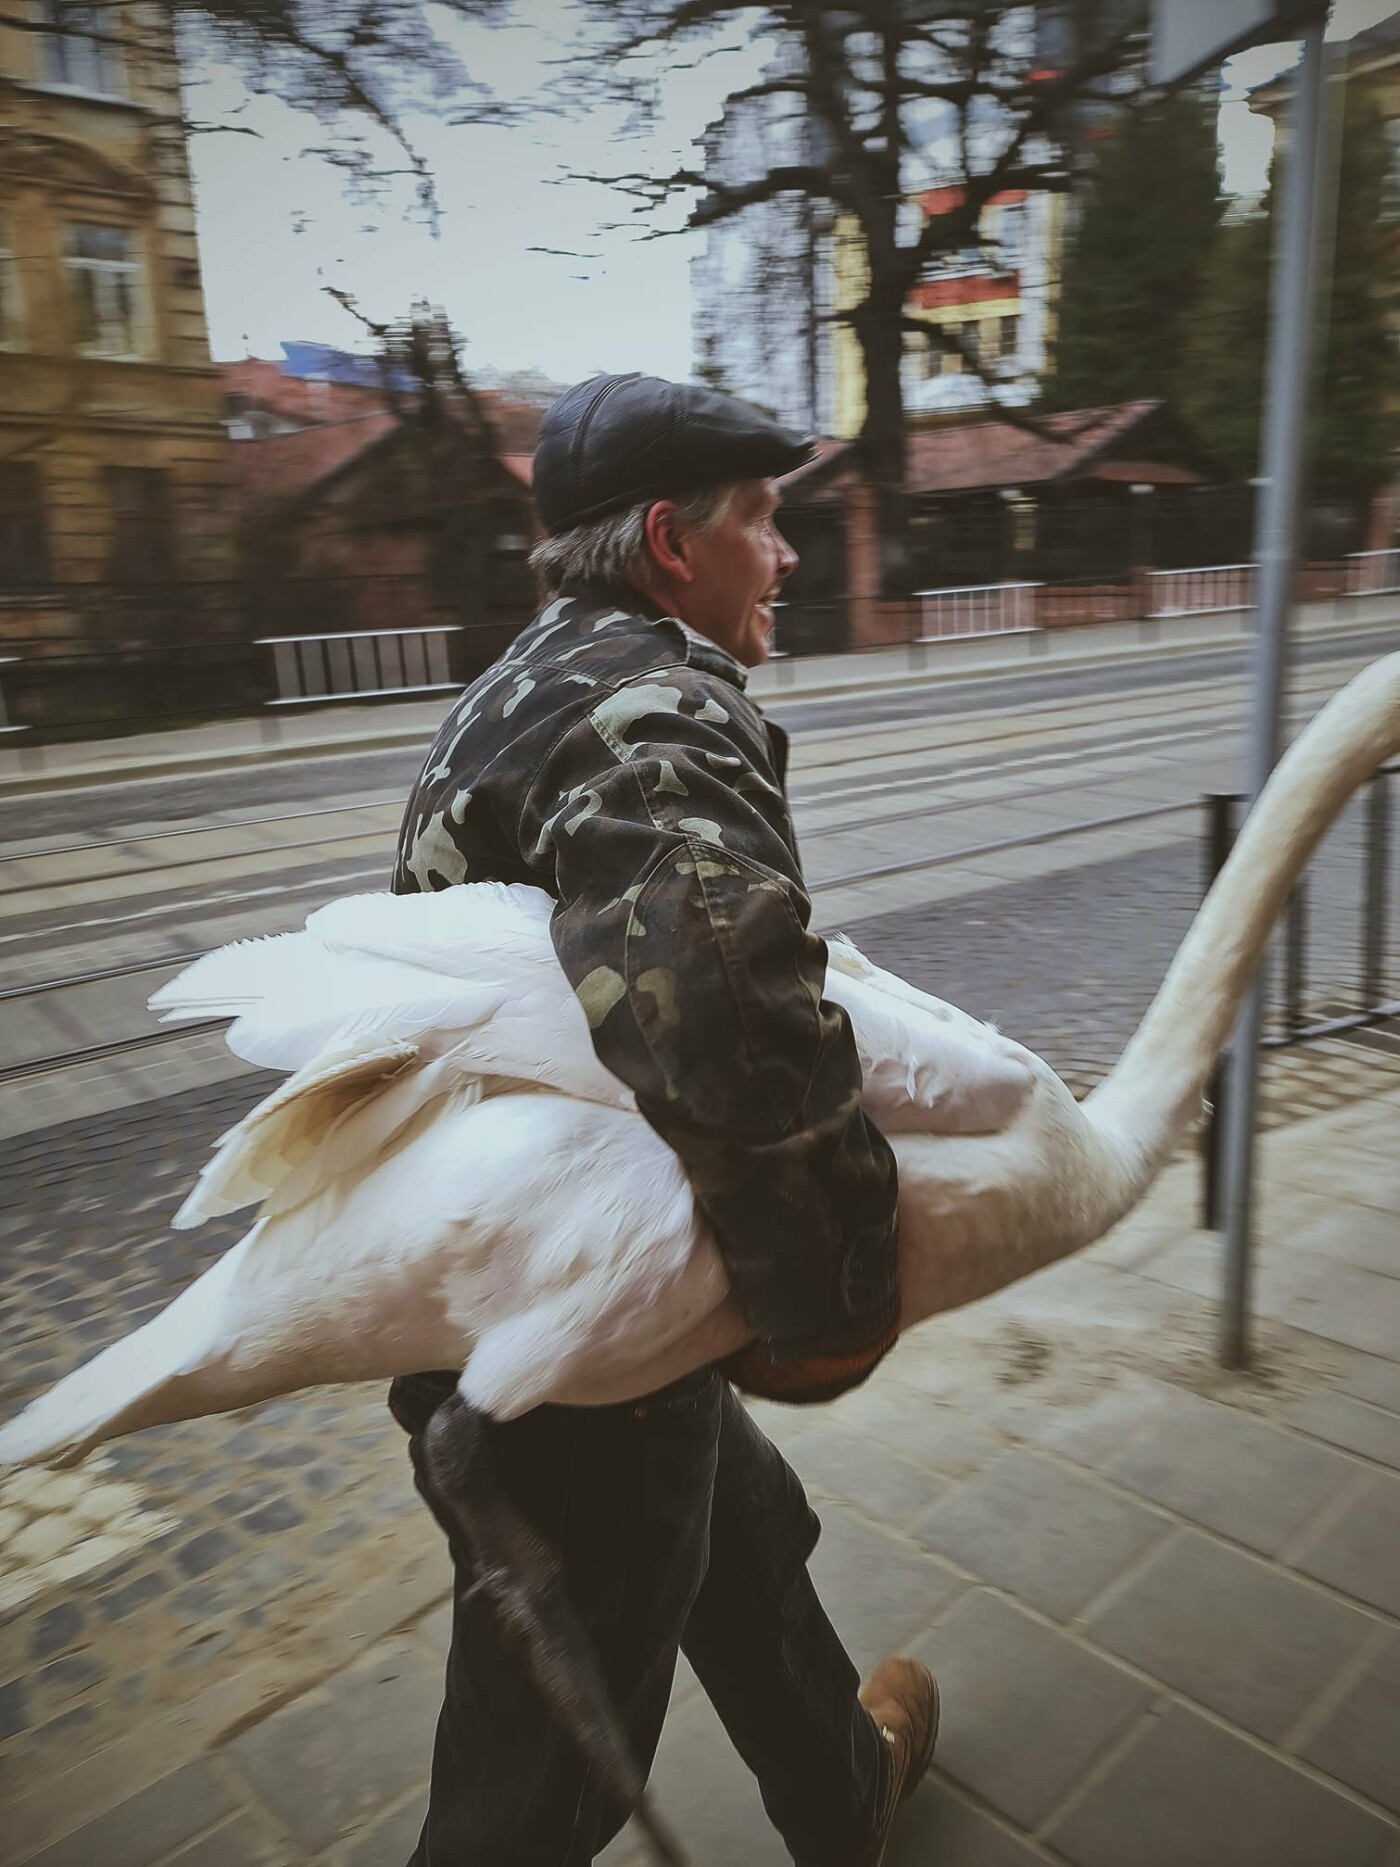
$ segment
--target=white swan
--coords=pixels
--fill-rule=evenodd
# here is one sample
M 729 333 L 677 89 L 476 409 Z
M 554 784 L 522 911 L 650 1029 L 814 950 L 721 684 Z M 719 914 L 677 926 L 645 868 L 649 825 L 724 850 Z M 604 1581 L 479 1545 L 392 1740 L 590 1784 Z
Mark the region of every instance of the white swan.
M 199 962 L 152 1000 L 172 1016 L 237 1015 L 229 1040 L 240 1054 L 296 1073 L 224 1139 L 175 1223 L 261 1203 L 251 1232 L 161 1315 L 72 1375 L 0 1430 L 0 1461 L 72 1460 L 97 1443 L 144 1426 L 230 1409 L 319 1383 L 379 1379 L 427 1367 L 462 1367 L 461 1393 L 473 1407 L 506 1418 L 544 1399 L 595 1404 L 644 1393 L 736 1348 L 748 1338 L 678 1162 L 594 1058 L 585 1023 L 548 943 L 548 902 L 532 890 L 460 887 L 435 896 L 356 898 L 320 911 L 301 934 L 227 948 Z M 900 1172 L 900 1253 L 904 1326 L 977 1298 L 1098 1238 L 1140 1199 L 1189 1121 L 1275 916 L 1320 836 L 1356 787 L 1400 746 L 1400 654 L 1368 668 L 1326 706 L 1282 761 L 1119 1065 L 1082 1105 L 1032 1053 L 833 945 L 827 990 L 853 1017 L 871 1111 L 892 1135 Z

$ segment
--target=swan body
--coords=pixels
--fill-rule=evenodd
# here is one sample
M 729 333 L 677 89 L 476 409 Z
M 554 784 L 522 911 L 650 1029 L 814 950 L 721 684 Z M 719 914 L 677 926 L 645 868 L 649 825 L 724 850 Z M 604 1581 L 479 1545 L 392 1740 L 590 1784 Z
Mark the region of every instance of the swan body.
M 151 1001 L 169 1017 L 233 1016 L 228 1040 L 238 1055 L 293 1074 L 221 1142 L 175 1222 L 184 1225 L 252 1204 L 260 1213 L 249 1234 L 156 1318 L 94 1359 L 0 1430 L 0 1461 L 61 1461 L 143 1426 L 232 1409 L 311 1385 L 383 1378 L 428 1367 L 460 1367 L 463 1398 L 502 1419 L 546 1400 L 596 1405 L 644 1393 L 741 1346 L 748 1336 L 680 1165 L 594 1056 L 585 1020 L 552 953 L 547 898 L 530 889 L 480 883 L 412 897 L 354 897 L 317 912 L 301 933 L 227 947 L 197 962 Z M 1368 668 L 1326 706 L 1280 763 L 1120 1063 L 1082 1104 L 1031 1051 L 872 966 L 843 941 L 831 945 L 826 994 L 848 1010 L 865 1072 L 865 1106 L 892 1137 L 900 1172 L 900 1272 L 904 1327 L 979 1297 L 1100 1237 L 1141 1198 L 1189 1122 L 1275 917 L 1321 835 L 1348 797 L 1400 744 L 1400 654 Z

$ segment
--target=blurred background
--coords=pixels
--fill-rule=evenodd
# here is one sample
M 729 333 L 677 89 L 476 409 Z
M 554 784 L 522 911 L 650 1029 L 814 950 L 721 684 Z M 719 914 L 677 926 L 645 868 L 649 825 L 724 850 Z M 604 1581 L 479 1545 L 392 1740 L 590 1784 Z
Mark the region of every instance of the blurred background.
M 1105 1072 L 1140 1019 L 1243 815 L 1268 310 L 1306 9 L 1274 8 L 1280 30 L 1165 94 L 1151 88 L 1146 10 L 1128 0 L 887 0 L 735 6 L 716 0 L 9 0 L 0 13 L 0 1405 L 6 1414 L 167 1301 L 235 1239 L 233 1223 L 172 1235 L 166 1223 L 213 1142 L 273 1083 L 226 1054 L 219 1027 L 158 1028 L 148 994 L 208 947 L 297 927 L 323 901 L 385 885 L 405 795 L 452 694 L 499 655 L 533 613 L 531 452 L 558 390 L 595 371 L 650 370 L 737 393 L 818 437 L 818 459 L 786 484 L 782 525 L 802 556 L 753 695 L 795 736 L 791 791 L 818 925 L 1036 1048 L 1082 1093 Z M 820 1585 L 862 1665 L 899 1643 L 931 1653 L 949 1706 L 938 1777 L 891 1859 L 976 1867 L 1372 1867 L 1400 1863 L 1400 836 L 1395 766 L 1365 786 L 1324 843 L 1269 954 L 1249 1367 L 1218 1360 L 1222 1212 L 1209 1125 L 1107 1244 L 905 1344 L 870 1386 L 831 1411 L 766 1415 L 821 1509 Z M 362 1867 L 408 1857 L 422 1811 L 450 1579 L 379 1394 L 354 1389 L 128 1440 L 73 1473 L 0 1478 L 0 1863 Z M 1400 14 L 1381 0 L 1337 0 L 1328 15 L 1322 246 L 1284 733 L 1400 639 Z M 698 1861 L 779 1860 L 750 1785 L 683 1671 L 657 1781 Z

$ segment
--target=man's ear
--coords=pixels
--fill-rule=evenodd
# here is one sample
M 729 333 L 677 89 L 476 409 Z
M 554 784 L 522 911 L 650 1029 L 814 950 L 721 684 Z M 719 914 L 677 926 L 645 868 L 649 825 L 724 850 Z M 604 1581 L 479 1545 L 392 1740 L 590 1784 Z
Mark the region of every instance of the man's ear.
M 644 521 L 644 530 L 649 553 L 655 568 L 665 576 L 678 582 L 687 583 L 693 580 L 694 572 L 690 557 L 688 533 L 678 506 L 673 501 L 658 501 L 649 508 Z

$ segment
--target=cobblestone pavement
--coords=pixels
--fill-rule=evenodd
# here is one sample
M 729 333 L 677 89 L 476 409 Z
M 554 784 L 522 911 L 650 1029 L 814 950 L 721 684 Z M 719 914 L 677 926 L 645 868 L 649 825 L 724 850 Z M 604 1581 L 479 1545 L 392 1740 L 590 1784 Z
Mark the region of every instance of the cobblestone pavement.
M 829 1521 L 820 1568 L 861 1657 L 943 1621 L 933 1650 L 956 1684 L 949 1769 L 907 1861 L 1229 1867 L 1380 1863 L 1400 1797 L 1392 1681 L 1385 1743 L 1364 1730 L 1400 1649 L 1377 1525 L 1400 1531 L 1400 1451 L 1393 1355 L 1400 1336 L 1400 1247 L 1378 1205 L 1360 1204 L 1344 1239 L 1290 1250 L 1261 1299 L 1269 1380 L 1212 1386 L 1210 1242 L 1189 1229 L 1193 1176 L 1183 1168 L 1166 1198 L 1090 1260 L 1063 1267 L 898 1358 L 890 1377 L 831 1415 L 773 1417 Z M 329 1392 L 120 1441 L 76 1474 L 0 1480 L 0 1800 L 14 1815 L 0 1864 L 330 1862 L 343 1867 L 404 1858 L 416 1829 L 444 1631 L 445 1561 L 410 1486 L 402 1440 L 374 1389 Z M 246 1076 L 0 1145 L 5 1247 L 0 1403 L 5 1413 L 166 1303 L 239 1235 L 235 1221 L 177 1234 L 166 1223 L 210 1145 L 272 1079 Z M 1143 1011 L 1198 900 L 1197 846 L 1185 842 L 850 926 L 869 955 L 1030 1042 L 1080 1090 L 1102 1075 Z M 1382 1049 L 1340 1045 L 1281 1053 L 1266 1068 L 1266 1118 L 1276 1124 L 1344 1105 L 1310 1182 L 1281 1206 L 1305 1231 L 1377 1167 L 1379 1108 L 1399 1120 L 1400 1062 Z M 1223 1531 L 1155 1441 L 1102 1489 L 1100 1458 L 1160 1407 L 1185 1411 L 1193 1447 L 1259 1413 L 1273 1436 L 1258 1446 L 1299 1484 L 1320 1458 L 1316 1561 L 1265 1584 L 1240 1551 L 1302 1548 L 1303 1527 L 1259 1529 L 1246 1462 L 1219 1472 L 1210 1511 L 1243 1485 L 1242 1516 Z M 776 1860 L 697 1696 L 682 1689 L 658 1782 L 711 1863 Z M 1269 1851 L 1212 1852 L 1204 1840 L 1123 1853 L 1134 1778 L 1117 1747 L 1130 1752 L 1163 1808 L 1201 1773 L 1227 1795 L 1281 1799 Z M 1328 841 L 1314 883 L 1319 1005 L 1355 986 L 1355 815 Z M 1263 1624 L 1211 1671 L 1173 1591 Z M 1325 1263 L 1341 1319 L 1317 1313 L 1317 1265 Z M 96 1834 L 80 1822 L 137 1796 Z M 1371 1499 L 1361 1529 L 1345 1533 L 1352 1499 Z M 317 1688 L 358 1649 L 360 1671 Z M 1008 1524 L 1023 1567 L 1004 1568 Z M 881 1572 L 872 1602 L 851 1582 Z M 1239 1698 L 1257 1674 L 1261 1709 Z M 929 1452 L 929 1405 L 943 1428 Z

